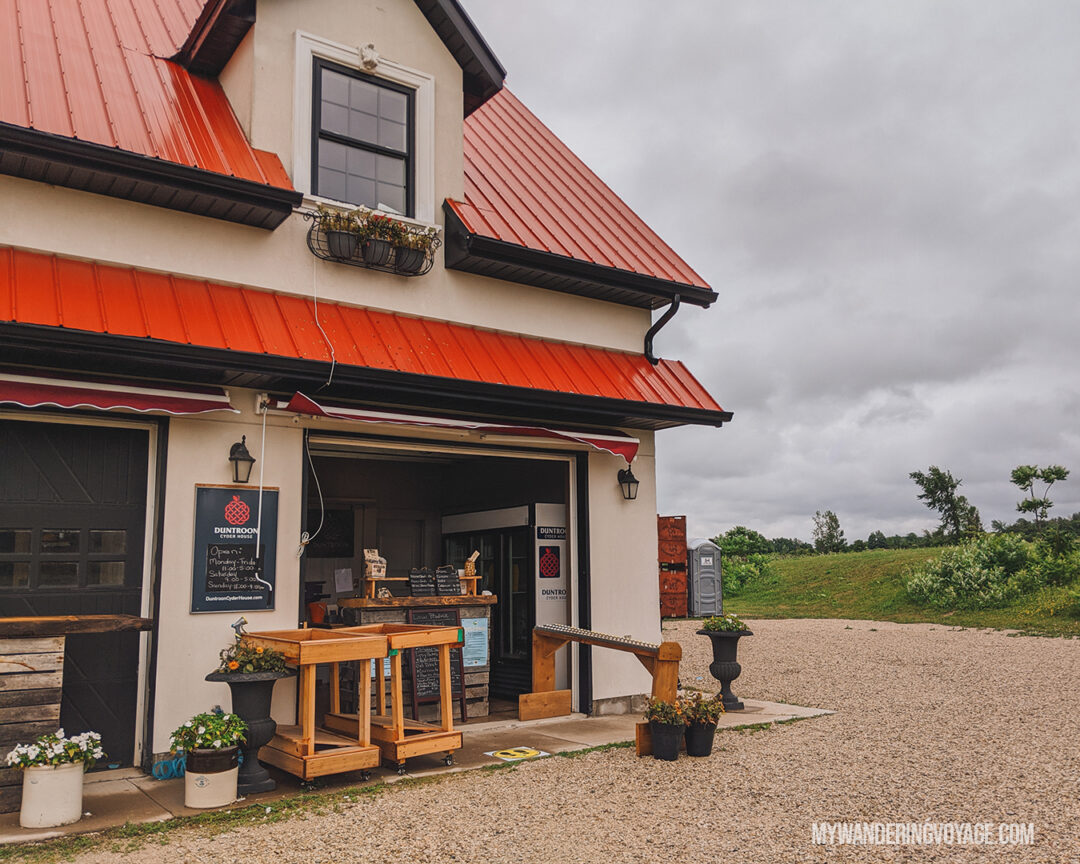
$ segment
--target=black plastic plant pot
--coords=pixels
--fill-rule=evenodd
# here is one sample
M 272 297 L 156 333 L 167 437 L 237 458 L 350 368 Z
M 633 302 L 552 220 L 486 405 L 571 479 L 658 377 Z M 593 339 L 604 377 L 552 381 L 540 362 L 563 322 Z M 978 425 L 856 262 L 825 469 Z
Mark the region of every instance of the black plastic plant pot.
M 290 671 L 274 672 L 234 673 L 213 672 L 206 676 L 206 680 L 228 683 L 232 697 L 232 711 L 248 725 L 243 746 L 244 759 L 238 775 L 238 794 L 244 795 L 259 792 L 271 791 L 276 788 L 276 784 L 267 771 L 258 761 L 258 750 L 273 738 L 276 731 L 276 723 L 270 716 L 271 699 L 275 682 L 296 673 Z
M 365 263 L 372 265 L 379 266 L 386 265 L 390 258 L 393 248 L 390 242 L 386 240 L 377 238 L 372 238 L 364 241 L 363 248 L 363 256 Z
M 731 683 L 741 675 L 741 666 L 737 661 L 737 653 L 738 641 L 741 637 L 754 635 L 751 630 L 731 631 L 712 631 L 701 629 L 696 634 L 709 636 L 712 644 L 713 660 L 709 667 L 711 675 L 721 683 L 721 696 L 725 712 L 743 710 L 745 706 L 731 690 Z
M 711 756 L 717 724 L 713 723 L 692 723 L 686 727 L 685 736 L 687 756 L 698 757 Z
M 652 745 L 652 752 L 654 759 L 665 761 L 673 761 L 677 760 L 685 729 L 684 724 L 670 724 L 660 723 L 654 720 L 649 720 Z
M 347 260 L 354 258 L 359 248 L 359 237 L 354 233 L 347 231 L 330 230 L 326 232 L 327 249 L 332 257 Z
M 426 259 L 426 254 L 424 250 L 398 246 L 400 247 L 394 247 L 395 263 L 395 268 L 400 271 L 406 273 L 418 273 L 424 264 Z
M 228 748 L 216 749 L 194 749 L 187 752 L 185 764 L 187 773 L 198 774 L 212 774 L 225 772 L 237 767 L 239 749 L 236 745 Z

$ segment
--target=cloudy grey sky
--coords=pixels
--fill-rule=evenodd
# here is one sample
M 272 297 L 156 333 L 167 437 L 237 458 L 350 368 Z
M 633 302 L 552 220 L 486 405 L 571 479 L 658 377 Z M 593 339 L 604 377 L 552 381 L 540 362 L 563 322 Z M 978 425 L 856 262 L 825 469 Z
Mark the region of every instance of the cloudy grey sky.
M 1080 5 L 1072 0 L 909 0 L 904 1 L 708 0 L 464 0 L 467 9 L 506 67 L 509 87 L 721 294 L 709 311 L 687 306 L 656 340 L 660 355 L 684 360 L 736 420 L 720 430 L 680 429 L 658 435 L 660 511 L 687 514 L 692 535 L 711 535 L 740 523 L 768 534 L 809 538 L 814 510 L 834 509 L 850 541 L 879 528 L 889 533 L 932 529 L 937 519 L 917 501 L 908 473 L 936 463 L 957 475 L 985 521 L 1014 519 L 1017 492 L 1007 478 L 1017 463 L 1063 463 L 1077 474 L 1055 490 L 1057 516 L 1080 511 L 1080 314 L 1075 290 L 1080 265 Z

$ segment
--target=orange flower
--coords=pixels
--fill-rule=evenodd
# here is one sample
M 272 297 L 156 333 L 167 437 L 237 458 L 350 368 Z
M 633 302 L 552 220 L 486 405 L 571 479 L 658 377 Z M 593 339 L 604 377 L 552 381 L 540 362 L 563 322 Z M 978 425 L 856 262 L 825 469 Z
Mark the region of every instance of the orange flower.
M 239 668 L 239 663 L 234 660 L 228 663 L 228 668 L 231 670 L 235 670 Z
M 260 646 L 256 648 L 256 653 L 261 655 L 264 651 L 264 648 Z

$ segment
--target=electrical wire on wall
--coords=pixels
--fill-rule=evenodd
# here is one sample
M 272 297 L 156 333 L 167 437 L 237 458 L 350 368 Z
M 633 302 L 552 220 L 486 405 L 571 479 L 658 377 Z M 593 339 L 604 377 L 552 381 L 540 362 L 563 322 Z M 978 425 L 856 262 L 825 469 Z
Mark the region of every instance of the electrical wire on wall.
M 314 305 L 314 316 L 316 325 L 329 348 L 331 359 L 331 367 L 327 380 L 315 392 L 320 392 L 331 384 L 336 366 L 336 353 L 334 345 L 323 328 L 320 321 L 318 306 L 317 277 L 317 259 L 313 259 L 312 263 L 313 271 L 313 276 L 312 285 Z
M 308 437 L 305 433 L 304 442 L 304 447 L 307 460 L 316 488 L 319 500 L 320 514 L 319 524 L 314 533 L 302 532 L 300 543 L 297 552 L 297 558 L 302 557 L 307 545 L 320 533 L 323 527 L 325 518 L 325 504 L 318 475 L 311 455 Z
M 259 410 L 262 414 L 262 427 L 259 465 L 260 464 L 257 524 L 256 537 L 256 553 L 258 564 L 255 575 L 255 580 L 266 586 L 271 595 L 275 587 L 270 583 L 259 575 L 264 572 L 263 551 L 261 541 L 261 530 L 264 483 L 264 470 L 266 462 L 266 423 L 268 412 L 268 403 L 260 400 Z

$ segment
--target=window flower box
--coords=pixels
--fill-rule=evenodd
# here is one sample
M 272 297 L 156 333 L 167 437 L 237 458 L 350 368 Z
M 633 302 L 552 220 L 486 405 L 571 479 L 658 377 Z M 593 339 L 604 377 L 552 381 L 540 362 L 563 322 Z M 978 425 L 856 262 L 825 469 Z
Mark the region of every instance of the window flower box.
M 431 269 L 435 251 L 440 245 L 438 229 L 412 225 L 385 215 L 361 208 L 351 212 L 335 211 L 320 205 L 316 212 L 304 214 L 312 223 L 308 233 L 308 245 L 313 254 L 322 259 L 407 276 L 423 275 Z

